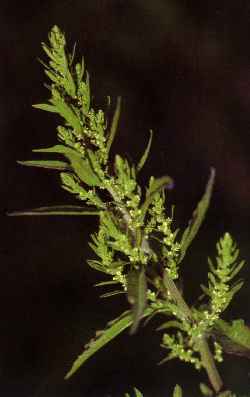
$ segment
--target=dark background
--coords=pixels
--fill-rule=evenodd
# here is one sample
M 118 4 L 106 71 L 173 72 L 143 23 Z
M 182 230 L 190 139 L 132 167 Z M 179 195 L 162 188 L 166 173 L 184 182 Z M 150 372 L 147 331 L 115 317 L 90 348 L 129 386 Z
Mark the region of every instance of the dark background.
M 1 59 L 0 64 L 0 120 L 2 231 L 0 278 L 0 391 L 2 397 L 120 397 L 137 385 L 148 397 L 169 397 L 176 382 L 183 385 L 187 397 L 196 396 L 200 380 L 207 381 L 204 373 L 198 374 L 190 366 L 174 361 L 159 367 L 155 364 L 166 354 L 160 347 L 160 333 L 153 332 L 157 321 L 140 330 L 136 336 L 130 338 L 126 332 L 97 354 L 69 381 L 64 381 L 63 376 L 96 329 L 104 327 L 107 321 L 119 315 L 128 306 L 124 298 L 102 300 L 98 297 L 100 290 L 92 287 L 102 276 L 88 268 L 86 261 L 92 254 L 88 246 L 88 236 L 95 231 L 96 225 L 94 218 L 55 217 L 6 218 L 6 210 L 23 209 L 52 204 L 74 203 L 73 197 L 59 187 L 59 177 L 52 172 L 22 167 L 15 161 L 35 158 L 31 149 L 56 144 L 56 120 L 52 115 L 32 109 L 31 104 L 42 102 L 48 97 L 43 69 L 36 58 L 45 58 L 39 43 L 47 40 L 48 31 L 56 23 L 66 34 L 70 47 L 77 41 L 77 53 L 84 56 L 90 75 L 94 104 L 105 109 L 107 94 L 115 101 L 118 94 L 124 98 L 119 135 L 114 143 L 113 150 L 137 162 L 148 139 L 150 127 L 155 131 L 151 155 L 141 175 L 142 185 L 152 175 L 159 176 L 167 173 L 175 179 L 175 189 L 169 194 L 168 205 L 176 204 L 176 225 L 184 227 L 204 189 L 211 165 L 216 168 L 217 175 L 214 195 L 207 219 L 183 266 L 184 290 L 190 303 L 199 295 L 199 282 L 206 280 L 207 255 L 215 255 L 215 242 L 227 230 L 237 239 L 242 255 L 249 263 L 250 181 L 249 133 L 250 126 L 250 3 L 246 1 L 212 1 L 149 0 L 13 1 L 1 2 L 0 19 Z M 237 392 L 246 392 L 250 389 L 249 360 L 228 356 L 220 368 L 225 384 Z M 241 273 L 246 281 L 225 318 L 242 317 L 250 324 L 249 264 Z

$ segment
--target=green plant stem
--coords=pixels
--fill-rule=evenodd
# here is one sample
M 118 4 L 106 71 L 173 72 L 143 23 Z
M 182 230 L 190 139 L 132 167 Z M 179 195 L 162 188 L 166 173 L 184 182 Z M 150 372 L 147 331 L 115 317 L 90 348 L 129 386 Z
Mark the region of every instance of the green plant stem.
M 165 270 L 164 273 L 164 285 L 167 289 L 172 298 L 177 304 L 183 314 L 184 319 L 188 321 L 193 321 L 193 317 L 191 309 L 189 307 L 185 301 L 182 295 L 179 291 L 174 282 L 169 276 L 167 270 Z
M 223 383 L 214 361 L 214 359 L 209 347 L 205 336 L 204 335 L 196 341 L 196 347 L 201 355 L 202 364 L 206 371 L 210 382 L 217 394 L 221 390 Z M 195 321 L 191 310 L 185 301 L 182 295 L 176 286 L 174 282 L 169 276 L 167 270 L 164 273 L 164 284 L 168 291 L 171 297 L 176 303 L 181 310 L 183 314 L 185 320 L 190 321 L 194 323 Z
M 214 361 L 214 359 L 207 342 L 206 338 L 203 336 L 200 340 L 196 345 L 199 350 L 204 368 L 205 368 L 210 382 L 217 394 L 221 389 L 223 384 L 223 383 Z

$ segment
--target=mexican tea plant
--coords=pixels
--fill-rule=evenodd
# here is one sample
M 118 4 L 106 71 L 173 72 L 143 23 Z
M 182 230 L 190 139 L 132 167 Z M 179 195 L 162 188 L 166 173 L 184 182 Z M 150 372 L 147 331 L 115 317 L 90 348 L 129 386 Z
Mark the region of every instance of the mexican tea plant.
M 214 184 L 215 171 L 212 167 L 204 193 L 184 231 L 174 228 L 174 207 L 166 208 L 166 198 L 169 189 L 173 188 L 173 180 L 168 176 L 157 177 L 151 176 L 146 187 L 138 185 L 138 177 L 149 155 L 153 134 L 151 130 L 148 143 L 137 165 L 131 163 L 123 155 L 110 156 L 110 150 L 117 131 L 121 107 L 121 98 L 117 99 L 116 109 L 109 124 L 103 110 L 96 110 L 91 103 L 89 76 L 83 61 L 76 62 L 74 53 L 67 50 L 65 36 L 56 25 L 49 34 L 49 44 L 41 43 L 48 58 L 47 63 L 43 63 L 46 75 L 50 80 L 49 89 L 50 97 L 47 103 L 38 104 L 33 107 L 60 115 L 61 124 L 57 128 L 58 143 L 52 147 L 35 149 L 34 152 L 52 154 L 55 159 L 19 161 L 22 165 L 52 169 L 59 173 L 62 188 L 74 196 L 81 205 L 59 205 L 11 213 L 11 215 L 63 215 L 95 216 L 97 221 L 97 231 L 91 235 L 89 244 L 96 255 L 95 259 L 87 260 L 90 266 L 105 276 L 98 285 L 109 289 L 102 297 L 126 294 L 129 308 L 117 318 L 108 322 L 106 328 L 97 332 L 64 377 L 68 380 L 89 358 L 127 328 L 132 336 L 144 320 L 148 321 L 154 316 L 159 316 L 161 323 L 158 330 L 162 332 L 162 347 L 166 353 L 163 363 L 171 359 L 178 359 L 194 366 L 197 371 L 206 371 L 209 385 L 200 384 L 200 392 L 206 396 L 234 397 L 234 393 L 225 389 L 217 366 L 223 361 L 223 351 L 249 356 L 250 348 L 250 332 L 243 319 L 234 319 L 231 323 L 223 320 L 222 315 L 244 283 L 236 278 L 245 262 L 239 259 L 239 251 L 231 235 L 226 232 L 217 242 L 215 259 L 208 259 L 208 280 L 201 286 L 202 294 L 196 305 L 190 306 L 179 288 L 178 282 L 186 253 L 198 232 L 207 212 Z M 178 384 L 173 391 L 173 397 L 182 397 L 182 388 Z M 143 396 L 139 390 L 134 389 L 135 397 Z

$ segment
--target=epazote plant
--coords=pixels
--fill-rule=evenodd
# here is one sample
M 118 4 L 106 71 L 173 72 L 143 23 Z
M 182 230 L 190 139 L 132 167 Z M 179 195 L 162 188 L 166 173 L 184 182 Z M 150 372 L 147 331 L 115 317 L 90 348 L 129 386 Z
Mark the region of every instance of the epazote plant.
M 86 360 L 126 329 L 130 327 L 130 334 L 135 334 L 143 319 L 147 321 L 156 315 L 160 316 L 162 323 L 158 330 L 162 331 L 162 346 L 167 355 L 160 363 L 176 358 L 193 365 L 198 371 L 206 370 L 210 386 L 200 384 L 201 393 L 206 396 L 233 397 L 234 392 L 223 390 L 223 382 L 216 366 L 223 360 L 223 351 L 248 356 L 250 351 L 250 330 L 240 318 L 229 323 L 220 318 L 243 283 L 235 278 L 245 262 L 238 259 L 239 251 L 230 234 L 225 232 L 216 245 L 217 252 L 215 260 L 208 259 L 209 270 L 207 284 L 201 286 L 203 294 L 195 305 L 189 306 L 177 284 L 183 260 L 190 245 L 197 234 L 207 212 L 214 184 L 215 170 L 211 169 L 210 176 L 204 193 L 194 212 L 191 220 L 183 232 L 174 227 L 174 208 L 166 209 L 167 190 L 173 188 L 173 180 L 168 176 L 157 178 L 151 176 L 145 189 L 138 184 L 138 176 L 149 154 L 153 134 L 151 130 L 148 144 L 137 166 L 129 163 L 126 158 L 118 154 L 112 157 L 109 152 L 118 127 L 121 104 L 119 97 L 112 120 L 109 124 L 102 110 L 95 110 L 91 103 L 89 76 L 85 68 L 84 61 L 75 62 L 75 48 L 72 53 L 67 51 L 65 37 L 58 27 L 54 26 L 49 35 L 49 46 L 43 42 L 42 46 L 48 57 L 48 63 L 43 63 L 46 74 L 51 81 L 49 88 L 51 96 L 48 103 L 35 105 L 35 108 L 58 114 L 61 118 L 61 123 L 57 128 L 57 135 L 60 143 L 52 147 L 33 150 L 34 152 L 60 155 L 65 159 L 18 161 L 23 165 L 53 169 L 60 172 L 61 186 L 86 205 L 59 205 L 52 207 L 41 207 L 33 210 L 10 213 L 13 215 L 89 215 L 96 216 L 98 223 L 98 229 L 91 237 L 90 245 L 97 257 L 87 262 L 91 267 L 104 274 L 103 282 L 96 285 L 110 288 L 102 297 L 114 296 L 118 294 L 125 294 L 130 305 L 129 309 L 117 318 L 109 322 L 103 331 L 98 331 L 93 339 L 87 344 L 66 375 L 66 379 L 70 378 Z M 172 397 L 182 397 L 182 391 L 177 384 Z M 139 390 L 134 389 L 135 397 L 143 396 Z

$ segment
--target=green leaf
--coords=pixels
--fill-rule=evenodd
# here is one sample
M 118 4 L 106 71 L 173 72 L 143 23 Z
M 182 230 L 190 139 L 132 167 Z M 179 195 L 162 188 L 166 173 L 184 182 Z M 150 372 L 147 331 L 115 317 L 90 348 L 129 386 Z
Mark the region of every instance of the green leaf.
M 144 202 L 141 207 L 142 219 L 143 219 L 147 211 L 147 210 L 154 198 L 155 194 L 167 187 L 173 185 L 173 179 L 168 176 L 164 176 L 160 178 L 155 178 L 151 177 L 149 189 L 147 189 L 146 198 Z
M 132 305 L 132 309 L 133 323 L 130 332 L 131 335 L 135 333 L 137 329 L 145 308 L 146 307 L 147 287 L 146 281 L 145 270 L 142 266 L 140 270 L 133 269 L 129 272 L 127 276 L 127 285 L 128 301 Z
M 64 170 L 70 169 L 69 164 L 65 162 L 61 161 L 53 160 L 29 160 L 27 161 L 17 161 L 17 163 L 22 165 L 34 167 L 38 167 L 51 169 Z
M 58 111 L 56 107 L 56 106 L 48 104 L 35 104 L 31 106 L 34 107 L 34 108 L 49 112 L 54 113 L 58 113 Z
M 106 145 L 107 151 L 108 154 L 116 134 L 119 122 L 121 110 L 121 98 L 120 95 L 117 99 L 116 107 L 115 112 L 113 117 L 109 134 L 107 141 L 107 147 Z
M 75 129 L 78 134 L 82 134 L 82 127 L 80 121 L 78 117 L 75 113 L 70 106 L 69 106 L 64 102 L 63 98 L 57 99 L 53 98 L 52 100 L 51 98 L 51 103 L 53 104 L 56 109 L 58 114 L 65 119 L 67 123 Z
M 200 383 L 200 389 L 203 395 L 204 396 L 208 397 L 212 397 L 214 394 L 212 389 L 205 384 L 204 383 Z
M 57 153 L 62 154 L 69 160 L 72 167 L 76 174 L 82 181 L 90 186 L 97 186 L 101 183 L 98 177 L 92 169 L 88 159 L 84 159 L 78 152 L 71 148 L 63 145 L 56 145 L 49 148 L 38 149 L 34 149 L 33 152 L 53 153 Z
M 119 284 L 121 282 L 113 280 L 107 280 L 109 281 L 100 282 L 93 285 L 96 287 L 97 287 L 109 285 Z
M 51 153 L 68 154 L 73 154 L 71 155 L 78 154 L 80 157 L 80 154 L 74 150 L 74 149 L 64 145 L 58 144 L 60 145 L 57 145 L 47 148 L 34 149 L 31 151 L 35 152 L 46 153 Z
M 250 358 L 250 328 L 245 324 L 244 320 L 240 319 L 234 320 L 231 324 L 219 318 L 215 323 L 212 333 L 213 337 L 220 343 L 223 349 L 226 353 L 233 354 Z
M 188 248 L 197 234 L 206 214 L 210 201 L 214 183 L 215 175 L 215 169 L 211 168 L 210 178 L 209 178 L 204 195 L 193 213 L 192 219 L 190 221 L 188 226 L 185 230 L 182 237 L 181 244 L 180 256 L 178 262 L 179 263 L 182 261 L 185 255 Z
M 143 394 L 136 388 L 134 388 L 135 395 L 132 397 L 143 397 Z M 126 392 L 125 397 L 129 397 L 131 396 L 127 393 Z
M 153 132 L 154 131 L 150 130 L 150 137 L 146 148 L 138 164 L 137 163 L 136 172 L 138 173 L 143 167 L 148 157 L 150 150 L 152 142 Z
M 157 331 L 159 331 L 171 328 L 176 328 L 181 330 L 185 329 L 184 328 L 183 324 L 178 321 L 174 320 L 170 320 L 166 322 L 165 322 L 160 326 L 157 328 Z
M 16 211 L 8 213 L 8 215 L 13 216 L 56 216 L 60 215 L 67 216 L 76 216 L 95 215 L 99 215 L 99 211 L 95 210 L 97 209 L 92 209 L 88 207 L 77 206 L 73 205 L 56 205 L 58 206 L 41 207 L 29 210 L 20 211 Z
M 136 397 L 143 397 L 142 393 L 136 388 L 134 388 L 135 396 Z
M 177 384 L 174 389 L 173 396 L 174 397 L 182 397 L 182 388 Z
M 116 319 L 109 322 L 107 328 L 100 332 L 96 336 L 96 338 L 90 341 L 85 347 L 85 349 L 81 355 L 76 359 L 68 373 L 66 374 L 65 379 L 69 379 L 85 362 L 99 350 L 112 340 L 132 324 L 133 322 L 132 316 L 130 312 L 126 311 L 121 316 Z M 151 314 L 152 310 L 149 308 L 144 311 L 143 318 Z
M 122 294 L 123 294 L 126 292 L 119 290 L 115 291 L 113 291 L 105 293 L 101 295 L 100 294 L 100 298 L 106 298 L 111 297 L 115 295 Z
M 136 397 L 143 397 L 143 394 L 136 388 L 134 388 L 135 395 L 133 396 Z M 126 392 L 125 397 L 129 397 L 131 396 L 127 393 Z

